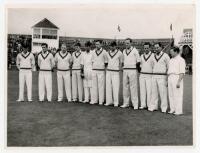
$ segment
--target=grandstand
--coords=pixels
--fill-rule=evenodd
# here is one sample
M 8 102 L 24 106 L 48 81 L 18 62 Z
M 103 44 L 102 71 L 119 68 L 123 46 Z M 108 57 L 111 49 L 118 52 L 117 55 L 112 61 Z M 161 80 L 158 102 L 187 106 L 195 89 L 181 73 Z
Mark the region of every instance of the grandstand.
M 63 36 L 59 38 L 59 47 L 62 42 L 66 43 L 68 47 L 72 46 L 75 41 L 77 40 L 81 43 L 83 51 L 84 49 L 84 44 L 86 41 L 90 41 L 92 42 L 97 39 L 99 39 L 103 40 L 103 47 L 107 50 L 109 47 L 110 42 L 116 39 L 96 38 L 92 38 L 76 37 L 63 37 Z M 167 52 L 168 50 L 166 49 L 168 49 L 173 41 L 171 38 L 164 38 L 160 39 L 134 39 L 133 41 L 133 45 L 141 52 L 139 53 L 143 53 L 143 48 L 142 50 L 143 45 L 145 42 L 149 42 L 153 45 L 154 43 L 159 42 L 163 45 L 164 49 L 165 47 Z M 123 50 L 125 46 L 124 44 L 124 40 L 122 39 L 118 39 L 116 40 L 118 43 L 118 48 L 121 50 Z M 152 49 L 153 51 L 153 48 Z

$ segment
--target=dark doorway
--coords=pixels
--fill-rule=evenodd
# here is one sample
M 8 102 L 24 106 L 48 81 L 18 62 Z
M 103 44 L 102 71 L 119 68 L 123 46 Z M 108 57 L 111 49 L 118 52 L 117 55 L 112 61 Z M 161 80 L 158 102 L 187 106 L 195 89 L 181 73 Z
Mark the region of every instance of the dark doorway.
M 182 56 L 185 60 L 187 65 L 188 64 L 192 64 L 192 50 L 188 45 L 184 45 L 183 48 Z

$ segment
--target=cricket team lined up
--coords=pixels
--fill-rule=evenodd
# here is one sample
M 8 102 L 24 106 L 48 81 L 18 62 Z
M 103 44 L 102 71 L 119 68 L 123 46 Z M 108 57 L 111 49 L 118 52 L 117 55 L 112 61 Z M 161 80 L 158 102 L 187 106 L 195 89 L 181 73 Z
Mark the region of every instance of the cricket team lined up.
M 150 111 L 154 111 L 160 108 L 162 113 L 171 113 L 177 115 L 183 114 L 183 79 L 185 72 L 185 61 L 180 55 L 180 51 L 178 47 L 171 48 L 170 53 L 172 57 L 170 60 L 169 55 L 163 52 L 163 49 L 160 43 L 154 43 L 154 53 L 150 51 L 151 46 L 150 43 L 144 43 L 144 53 L 140 57 L 138 50 L 132 46 L 132 40 L 128 37 L 125 41 L 126 48 L 122 52 L 117 49 L 117 44 L 115 41 L 111 42 L 109 51 L 107 51 L 102 48 L 102 40 L 95 40 L 95 49 L 92 50 L 90 41 L 85 43 L 86 51 L 82 53 L 79 42 L 74 45 L 75 50 L 71 55 L 67 50 L 66 44 L 61 44 L 61 50 L 53 56 L 48 50 L 47 44 L 41 44 L 42 50 L 38 55 L 39 79 L 38 83 L 39 101 L 45 101 L 45 90 L 48 101 L 52 101 L 52 69 L 57 69 L 58 102 L 63 101 L 63 88 L 64 86 L 68 102 L 79 102 L 109 106 L 110 105 L 119 106 L 120 73 L 121 70 L 123 73 L 123 104 L 119 107 L 126 108 L 130 106 L 130 100 L 134 110 L 141 109 L 147 109 Z M 19 99 L 16 101 L 24 101 L 24 84 L 26 83 L 27 87 L 28 101 L 32 101 L 32 70 L 35 65 L 35 60 L 33 54 L 27 51 L 28 46 L 22 45 L 23 51 L 17 55 L 17 66 L 19 70 Z M 139 104 L 138 91 L 138 83 L 140 88 L 140 102 Z M 158 107 L 159 98 L 161 102 Z M 139 72 L 139 84 L 138 81 L 138 74 Z M 169 100 L 169 107 L 168 104 L 168 98 Z

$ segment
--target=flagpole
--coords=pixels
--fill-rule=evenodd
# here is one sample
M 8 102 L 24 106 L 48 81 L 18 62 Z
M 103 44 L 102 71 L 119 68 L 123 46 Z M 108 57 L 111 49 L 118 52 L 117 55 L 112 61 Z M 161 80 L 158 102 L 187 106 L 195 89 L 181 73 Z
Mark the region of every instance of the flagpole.
M 173 27 L 171 22 L 170 26 L 171 36 L 171 40 L 170 43 L 172 47 L 174 44 L 173 31 Z M 172 43 L 173 43 L 173 44 L 172 45 Z

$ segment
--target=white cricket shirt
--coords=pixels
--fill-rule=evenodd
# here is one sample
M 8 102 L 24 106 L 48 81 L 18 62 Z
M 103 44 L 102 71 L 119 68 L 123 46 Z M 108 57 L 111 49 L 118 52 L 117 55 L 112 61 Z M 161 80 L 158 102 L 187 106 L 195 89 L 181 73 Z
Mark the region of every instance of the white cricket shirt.
M 38 56 L 38 64 L 40 68 L 40 70 L 52 70 L 52 69 L 54 66 L 54 58 L 51 52 L 50 54 L 47 50 L 44 54 L 43 50 Z
M 123 63 L 123 55 L 121 51 L 119 50 L 115 50 L 114 52 L 108 51 L 107 55 L 108 59 L 108 65 L 107 70 L 119 70 L 120 68 L 120 63 Z
M 145 54 L 145 53 L 141 55 L 141 66 L 140 64 L 141 68 L 141 73 L 152 73 L 153 71 L 154 56 L 154 53 L 150 52 L 147 54 Z
M 72 59 L 73 63 L 72 70 L 80 70 L 81 69 L 81 65 L 83 56 L 83 52 L 81 51 L 76 51 L 72 53 Z
M 167 73 L 170 74 L 174 74 L 178 75 L 181 74 L 185 74 L 185 66 L 186 68 L 185 60 L 179 55 L 177 55 L 177 56 L 171 59 L 170 58 L 169 64 L 169 68 Z
M 35 64 L 35 59 L 33 54 L 29 52 L 28 51 L 25 55 L 24 52 L 22 52 L 18 54 L 16 60 L 16 64 L 19 65 L 19 66 L 22 70 L 23 68 L 26 69 L 32 69 L 32 68 Z
M 69 70 L 70 63 L 72 62 L 72 57 L 70 53 L 66 52 L 65 51 L 64 55 L 62 51 L 58 51 L 60 52 L 56 53 L 55 57 L 55 61 L 57 64 L 57 69 L 60 70 Z
M 138 50 L 134 47 L 130 46 L 132 47 L 129 49 L 124 49 L 123 53 L 124 57 L 123 55 L 124 59 L 124 67 L 123 67 L 124 69 L 129 68 L 134 68 L 135 70 L 136 66 L 136 63 L 139 62 L 140 62 L 140 56 Z
M 82 64 L 83 66 L 84 64 L 84 70 L 91 70 L 92 68 L 92 52 L 91 51 L 87 52 L 86 51 L 83 53 Z
M 156 76 L 156 73 L 159 74 L 166 74 L 168 69 L 168 66 L 170 58 L 171 57 L 167 56 L 169 55 L 161 51 L 159 55 L 155 54 L 154 53 L 154 58 L 153 63 L 154 65 L 153 70 L 153 74 L 154 72 Z
M 93 70 L 104 70 L 105 68 L 105 63 L 109 63 L 108 62 L 107 52 L 103 49 L 102 48 L 99 50 L 93 50 L 92 55 L 92 66 Z

